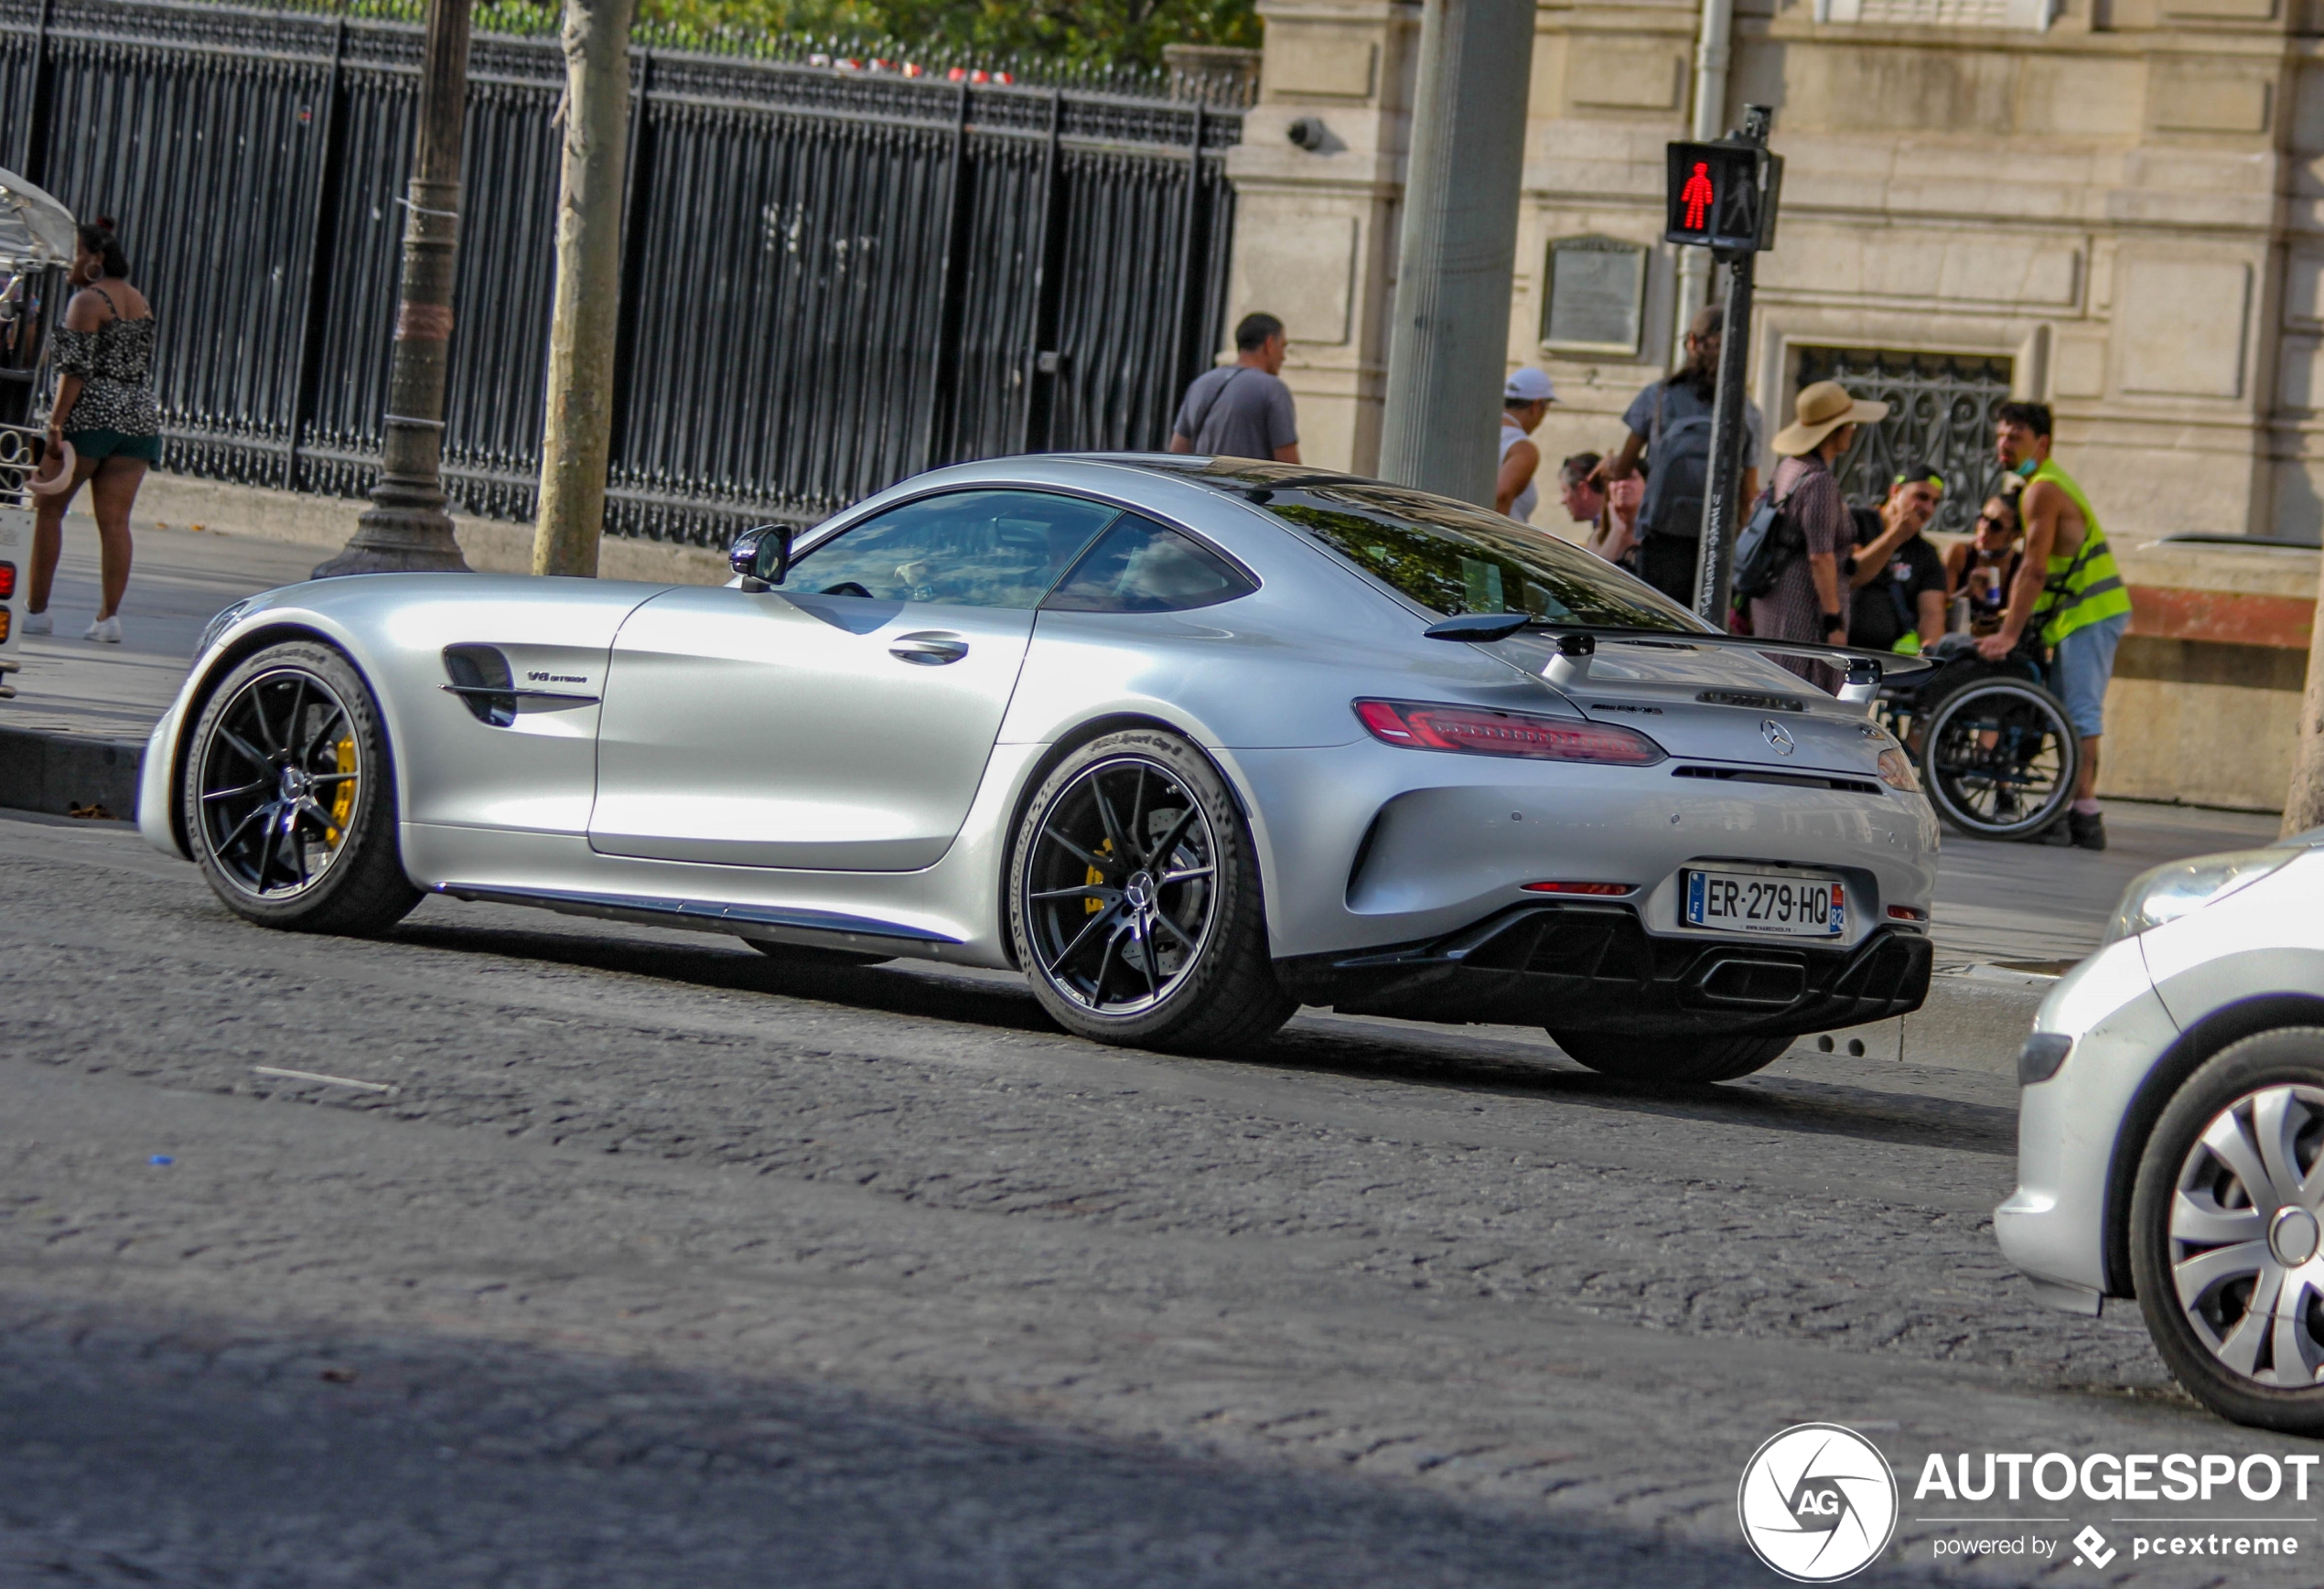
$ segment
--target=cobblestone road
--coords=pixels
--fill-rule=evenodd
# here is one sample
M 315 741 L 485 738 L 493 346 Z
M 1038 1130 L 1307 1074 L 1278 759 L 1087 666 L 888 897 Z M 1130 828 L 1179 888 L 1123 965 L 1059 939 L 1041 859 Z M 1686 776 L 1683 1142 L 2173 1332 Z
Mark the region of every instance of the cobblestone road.
M 228 918 L 193 874 L 118 830 L 0 818 L 0 950 L 7 968 L 0 1152 L 0 1584 L 532 1585 L 1771 1584 L 1741 1546 L 1733 1508 L 1743 1461 L 1778 1428 L 1828 1418 L 1880 1441 L 1906 1482 L 1903 1527 L 1877 1578 L 2030 1582 L 2041 1562 L 1937 1559 L 1941 1539 L 2131 1531 L 2123 1503 L 1914 1505 L 1910 1482 L 1931 1451 L 2286 1453 L 2320 1448 L 2219 1424 L 2170 1385 L 2130 1312 L 2083 1321 L 2039 1309 L 1996 1256 L 1986 1216 L 2010 1183 L 2014 1090 L 1989 1076 L 1800 1056 L 1748 1082 L 1671 1098 L 1621 1090 L 1574 1069 L 1539 1036 L 1305 1016 L 1257 1060 L 1206 1063 L 1102 1049 L 1058 1036 L 1013 979 L 932 969 L 791 972 L 730 941 L 431 901 L 391 940 L 369 944 L 265 934 Z M 2046 1565 L 2055 1582 L 2262 1583 L 2265 1573 L 2119 1557 L 2102 1573 L 2071 1563 Z M 2227 1498 L 2202 1514 L 2270 1519 L 2303 1542 L 2279 1581 L 2313 1584 L 2323 1505 Z M 1973 1513 L 2064 1522 L 1961 1525 L 1918 1520 Z M 266 1074 L 272 1068 L 359 1079 L 373 1091 Z

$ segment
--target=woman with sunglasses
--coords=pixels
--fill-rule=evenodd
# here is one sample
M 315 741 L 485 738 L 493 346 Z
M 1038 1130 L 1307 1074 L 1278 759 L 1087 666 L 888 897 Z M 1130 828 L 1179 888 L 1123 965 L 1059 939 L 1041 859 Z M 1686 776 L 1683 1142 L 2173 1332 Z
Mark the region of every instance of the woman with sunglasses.
M 1998 631 L 2022 555 L 2019 547 L 2022 526 L 2015 499 L 1998 492 L 1985 502 L 1972 540 L 1955 543 L 1944 553 L 1949 603 L 1966 597 L 1970 634 L 1981 637 Z

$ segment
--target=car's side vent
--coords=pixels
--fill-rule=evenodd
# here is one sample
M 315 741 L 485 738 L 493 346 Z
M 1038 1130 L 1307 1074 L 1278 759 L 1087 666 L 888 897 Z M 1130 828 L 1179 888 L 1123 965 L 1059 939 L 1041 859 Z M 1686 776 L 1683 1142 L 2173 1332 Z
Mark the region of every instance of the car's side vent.
M 1803 699 L 1763 693 L 1721 690 L 1707 690 L 1698 693 L 1696 700 L 1703 703 L 1740 707 L 1755 710 L 1802 713 L 1808 709 Z
M 1877 796 L 1884 793 L 1882 786 L 1876 781 L 1820 774 L 1783 772 L 1750 768 L 1684 766 L 1673 769 L 1673 777 L 1828 789 Z
M 513 677 L 506 658 L 494 647 L 474 644 L 447 645 L 442 653 L 446 671 L 451 682 L 446 688 L 457 696 L 478 720 L 500 728 L 514 724 L 517 705 Z

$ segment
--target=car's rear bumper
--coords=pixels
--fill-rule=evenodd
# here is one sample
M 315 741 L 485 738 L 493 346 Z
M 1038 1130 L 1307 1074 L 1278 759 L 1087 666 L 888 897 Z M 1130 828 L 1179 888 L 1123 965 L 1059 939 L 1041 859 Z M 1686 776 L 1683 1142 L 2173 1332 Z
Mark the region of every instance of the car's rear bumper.
M 1847 948 L 1650 934 L 1627 903 L 1520 905 L 1439 939 L 1384 949 L 1296 957 L 1276 961 L 1278 982 L 1302 1002 L 1350 1013 L 1444 1022 L 1475 1022 L 1662 1035 L 1777 1034 L 1829 1030 L 1907 1014 L 1920 1007 L 1928 992 L 1932 959 L 1930 939 L 1919 933 L 1883 926 Z

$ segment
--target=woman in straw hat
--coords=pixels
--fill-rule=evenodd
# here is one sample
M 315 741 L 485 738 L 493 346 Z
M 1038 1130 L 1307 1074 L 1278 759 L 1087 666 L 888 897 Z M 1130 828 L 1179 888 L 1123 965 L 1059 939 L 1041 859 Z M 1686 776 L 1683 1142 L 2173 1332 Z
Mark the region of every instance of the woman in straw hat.
M 1856 400 L 1837 381 L 1824 381 L 1807 386 L 1797 396 L 1795 423 L 1777 434 L 1771 448 L 1781 457 L 1769 489 L 1804 543 L 1806 553 L 1785 568 L 1767 595 L 1752 599 L 1749 617 L 1754 635 L 1797 641 L 1844 643 L 1847 640 L 1847 592 L 1840 572 L 1840 556 L 1853 543 L 1853 527 L 1832 466 L 1851 446 L 1858 424 L 1877 422 L 1889 411 L 1885 403 Z M 1835 670 L 1809 661 L 1778 658 L 1781 664 L 1824 689 L 1836 692 L 1840 678 Z

